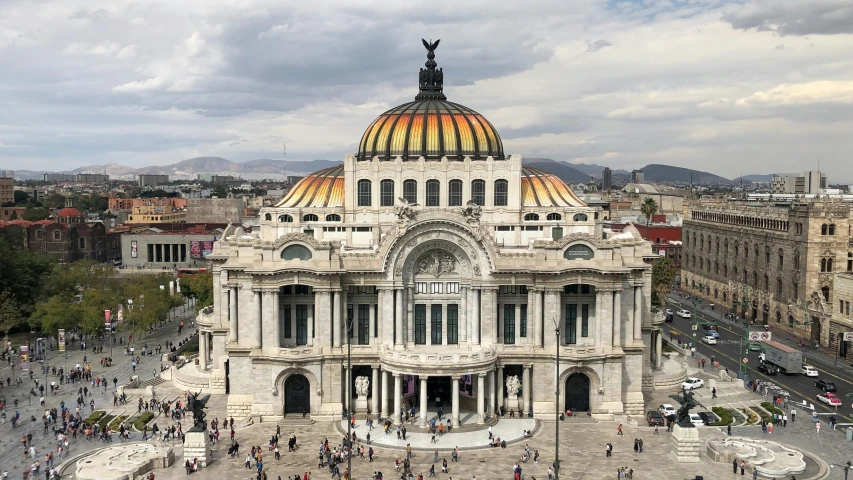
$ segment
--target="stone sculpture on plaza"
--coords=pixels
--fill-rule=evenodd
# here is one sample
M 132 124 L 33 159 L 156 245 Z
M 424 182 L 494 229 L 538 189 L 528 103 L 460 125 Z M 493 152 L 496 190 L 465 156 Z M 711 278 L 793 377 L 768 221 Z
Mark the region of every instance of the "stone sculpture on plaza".
M 356 407 L 355 412 L 366 410 L 368 405 L 368 399 L 370 383 L 370 379 L 366 376 L 359 376 L 355 378 Z
M 680 426 L 686 428 L 692 428 L 694 426 L 690 419 L 690 409 L 696 407 L 696 403 L 693 397 L 693 392 L 689 390 L 683 390 L 682 395 L 679 400 L 681 406 L 677 411 L 677 421 Z
M 518 395 L 521 389 L 521 383 L 517 375 L 513 375 L 506 378 L 506 388 L 507 396 L 505 405 L 507 409 L 517 410 L 522 407 L 519 404 Z

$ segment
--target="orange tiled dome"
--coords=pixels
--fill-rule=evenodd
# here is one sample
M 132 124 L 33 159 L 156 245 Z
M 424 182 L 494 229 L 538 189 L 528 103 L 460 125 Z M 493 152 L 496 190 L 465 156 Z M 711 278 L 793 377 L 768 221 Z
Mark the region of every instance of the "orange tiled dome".
M 577 207 L 586 205 L 560 178 L 550 172 L 523 165 L 521 181 L 521 201 L 523 207 Z
M 296 207 L 300 208 L 321 207 L 344 207 L 344 174 L 342 164 L 318 171 L 307 176 L 299 181 L 276 206 L 281 207 Z
M 78 209 L 71 207 L 66 207 L 59 210 L 56 215 L 58 218 L 75 217 L 82 217 L 83 215 Z

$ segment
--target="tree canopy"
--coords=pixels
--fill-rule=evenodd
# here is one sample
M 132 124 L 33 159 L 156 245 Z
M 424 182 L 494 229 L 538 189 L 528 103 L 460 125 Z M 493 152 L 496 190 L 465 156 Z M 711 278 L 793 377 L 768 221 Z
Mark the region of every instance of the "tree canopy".
M 677 270 L 671 259 L 664 257 L 660 257 L 653 263 L 652 274 L 652 303 L 659 306 L 664 306 L 666 299 L 667 293 L 670 289 L 676 274 Z

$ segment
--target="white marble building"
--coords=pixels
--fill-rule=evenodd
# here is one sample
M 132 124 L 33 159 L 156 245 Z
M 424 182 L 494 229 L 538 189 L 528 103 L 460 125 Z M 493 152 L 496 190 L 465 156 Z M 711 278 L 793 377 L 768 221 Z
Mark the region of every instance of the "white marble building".
M 402 407 L 413 404 L 419 411 L 439 397 L 457 426 L 463 409 L 480 422 L 502 405 L 544 417 L 566 408 L 590 412 L 597 417 L 643 413 L 643 391 L 660 356 L 659 332 L 650 314 L 651 246 L 630 226 L 616 238 L 602 240 L 600 210 L 585 205 L 560 179 L 546 172 L 523 166 L 520 155 L 505 155 L 498 133 L 486 119 L 470 109 L 446 100 L 430 56 L 416 100 L 386 112 L 367 128 L 357 154 L 345 156 L 343 165 L 323 170 L 301 180 L 276 206 L 262 209 L 260 228 L 250 232 L 232 225 L 213 248 L 215 303 L 197 318 L 202 334 L 200 367 L 212 392 L 229 392 L 228 415 L 276 417 L 291 413 L 329 419 L 339 418 L 350 396 L 354 408 L 390 415 L 399 422 Z M 347 341 L 352 342 L 352 381 L 346 382 Z M 560 371 L 555 374 L 556 328 L 560 327 Z

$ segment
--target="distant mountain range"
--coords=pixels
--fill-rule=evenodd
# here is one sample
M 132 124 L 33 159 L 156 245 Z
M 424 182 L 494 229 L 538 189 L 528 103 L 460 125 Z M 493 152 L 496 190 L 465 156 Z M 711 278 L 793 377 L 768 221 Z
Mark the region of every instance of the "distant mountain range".
M 16 170 L 15 177 L 20 180 L 33 179 L 42 179 L 44 173 L 107 173 L 112 179 L 127 180 L 134 180 L 137 175 L 146 174 L 168 175 L 173 179 L 194 179 L 199 174 L 235 175 L 250 180 L 268 179 L 281 180 L 287 175 L 303 175 L 339 164 L 339 161 L 320 160 L 285 162 L 281 160 L 261 159 L 242 162 L 235 162 L 219 157 L 197 157 L 169 165 L 134 168 L 114 163 L 103 165 L 91 165 L 77 168 L 69 171 L 55 172 Z M 730 184 L 740 183 L 740 178 L 731 180 L 706 172 L 668 165 L 650 164 L 640 169 L 644 174 L 644 182 L 683 185 L 692 184 L 697 185 Z M 523 158 L 524 164 L 551 172 L 567 183 L 588 183 L 591 176 L 600 183 L 604 166 L 592 164 L 573 163 L 545 158 Z M 630 171 L 614 169 L 612 173 L 613 184 L 624 184 L 630 182 Z M 769 182 L 772 175 L 749 175 L 743 177 L 745 182 Z

